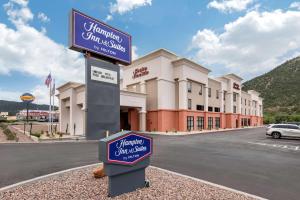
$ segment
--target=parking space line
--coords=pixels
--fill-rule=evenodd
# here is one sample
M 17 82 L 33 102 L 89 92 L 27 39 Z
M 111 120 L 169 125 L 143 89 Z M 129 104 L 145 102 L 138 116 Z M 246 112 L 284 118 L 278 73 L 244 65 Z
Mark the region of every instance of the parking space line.
M 283 144 L 272 144 L 268 143 L 254 142 L 246 142 L 249 144 L 259 145 L 262 146 L 266 146 L 275 148 L 284 149 L 296 151 L 300 151 L 300 146 L 289 145 Z

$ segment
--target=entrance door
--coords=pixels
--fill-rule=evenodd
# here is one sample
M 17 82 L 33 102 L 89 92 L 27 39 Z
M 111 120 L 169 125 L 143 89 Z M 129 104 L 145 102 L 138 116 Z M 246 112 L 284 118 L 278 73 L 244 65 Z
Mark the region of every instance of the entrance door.
M 120 129 L 127 130 L 131 130 L 130 123 L 129 125 L 128 118 L 128 112 L 121 112 L 120 115 Z
M 240 127 L 239 126 L 239 120 L 237 118 L 236 123 L 236 128 Z

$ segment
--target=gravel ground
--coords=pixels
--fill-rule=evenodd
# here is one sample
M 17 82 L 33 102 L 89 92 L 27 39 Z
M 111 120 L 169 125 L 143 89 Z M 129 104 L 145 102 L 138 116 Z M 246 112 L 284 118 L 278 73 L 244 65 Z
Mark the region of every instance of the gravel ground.
M 107 198 L 107 187 L 108 181 L 107 177 L 102 179 L 97 179 L 93 178 L 92 171 L 95 167 L 87 167 L 87 168 L 76 170 L 62 174 L 53 176 L 9 190 L 0 193 L 0 199 L 11 200 L 18 199 L 30 200 L 37 199 L 58 199 L 62 200 L 67 199 L 77 200 L 82 199 L 98 199 L 96 200 L 105 199 L 127 200 L 138 199 L 159 199 L 163 200 L 168 199 L 188 199 L 215 200 L 219 199 L 234 200 L 247 200 L 254 199 L 249 197 L 209 185 L 187 178 L 153 168 L 149 167 L 146 171 L 146 175 L 150 182 L 150 187 L 137 190 L 137 191 L 121 195 L 114 198 Z
M 22 133 L 21 133 L 15 129 L 10 126 L 9 125 L 9 129 L 17 134 L 18 140 L 19 138 L 18 142 L 33 142 L 33 140 L 26 135 L 25 135 Z M 7 138 L 5 134 L 3 132 L 1 128 L 0 130 L 0 143 L 14 143 L 17 141 L 13 140 L 7 140 Z
M 37 132 L 40 133 L 43 129 L 44 133 L 46 131 L 48 131 L 48 126 L 45 122 L 45 124 L 34 124 L 33 122 L 32 131 L 33 133 Z M 20 130 L 24 130 L 24 125 L 22 124 L 20 125 L 14 125 L 14 127 L 20 129 Z M 30 125 L 26 125 L 25 129 L 28 133 L 30 130 Z M 58 126 L 57 129 L 58 130 L 59 130 Z
M 7 142 L 6 136 L 3 132 L 1 128 L 0 131 L 0 143 L 3 142 Z

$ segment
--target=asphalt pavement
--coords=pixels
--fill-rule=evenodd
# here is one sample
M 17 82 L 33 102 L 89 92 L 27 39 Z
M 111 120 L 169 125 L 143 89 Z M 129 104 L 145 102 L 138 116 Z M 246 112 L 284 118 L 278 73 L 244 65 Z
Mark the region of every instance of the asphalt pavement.
M 154 139 L 154 153 L 151 160 L 152 165 L 191 176 L 202 179 L 270 199 L 280 200 L 285 199 L 295 200 L 300 198 L 300 140 L 283 139 L 275 140 L 265 136 L 265 128 L 256 128 L 223 132 L 184 136 L 171 136 L 151 135 Z M 47 144 L 43 143 L 35 144 L 0 144 L 0 188 L 14 183 L 50 173 L 74 167 L 98 162 L 97 154 L 98 146 L 97 142 L 79 142 L 77 143 L 59 143 Z

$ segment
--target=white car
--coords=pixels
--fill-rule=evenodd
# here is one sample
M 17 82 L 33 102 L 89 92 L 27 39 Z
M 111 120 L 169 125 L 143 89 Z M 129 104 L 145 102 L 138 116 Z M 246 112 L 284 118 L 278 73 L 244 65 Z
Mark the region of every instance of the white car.
M 288 124 L 272 124 L 267 127 L 267 131 L 266 135 L 271 136 L 275 139 L 278 139 L 282 137 L 296 137 L 300 138 L 300 128 L 298 125 Z

